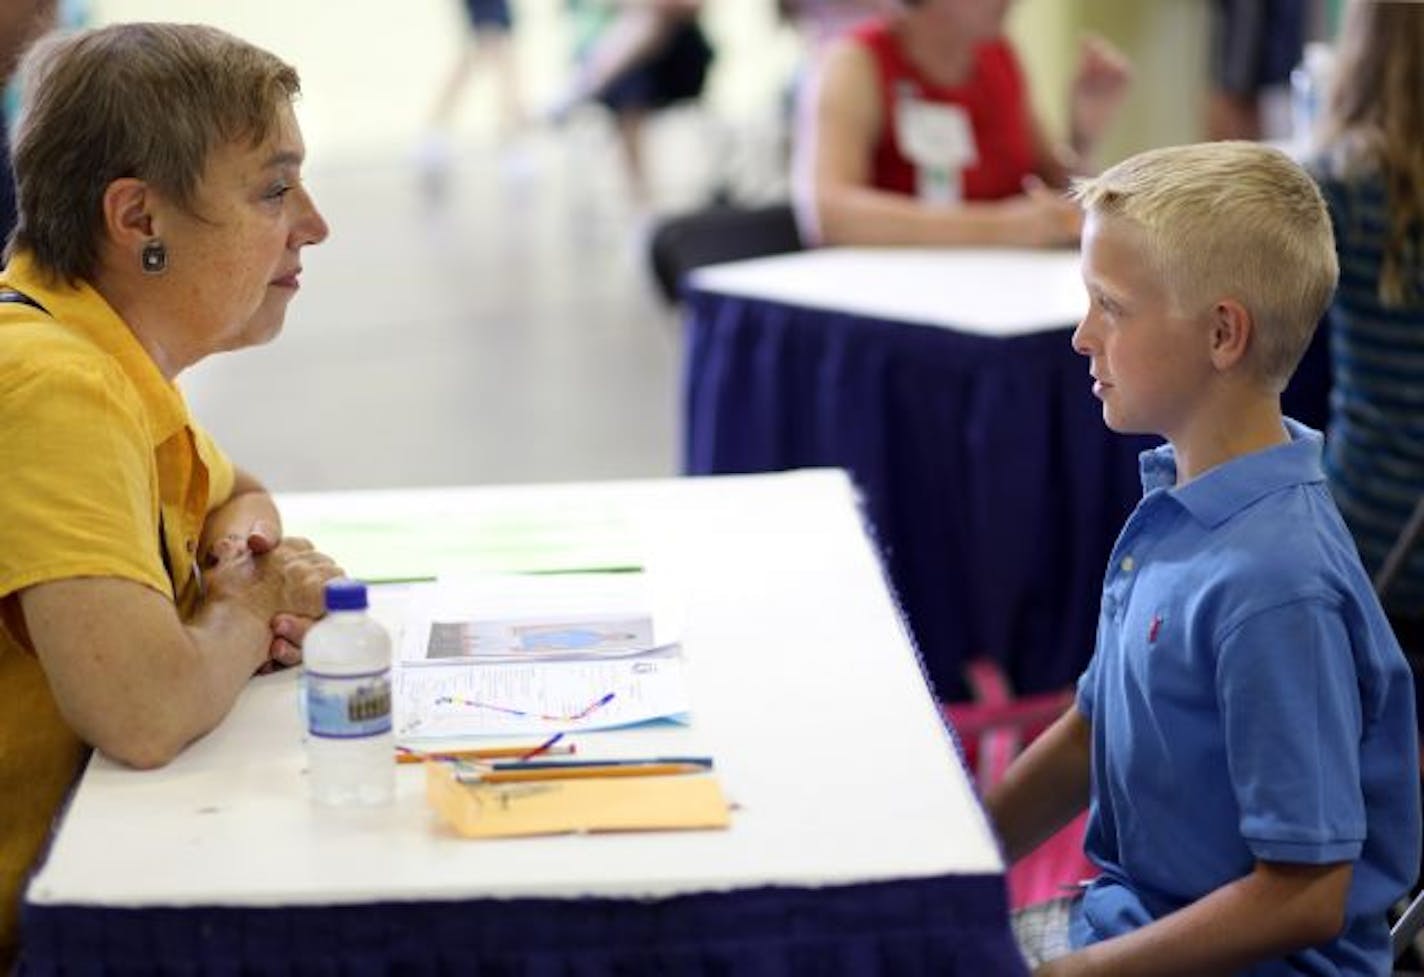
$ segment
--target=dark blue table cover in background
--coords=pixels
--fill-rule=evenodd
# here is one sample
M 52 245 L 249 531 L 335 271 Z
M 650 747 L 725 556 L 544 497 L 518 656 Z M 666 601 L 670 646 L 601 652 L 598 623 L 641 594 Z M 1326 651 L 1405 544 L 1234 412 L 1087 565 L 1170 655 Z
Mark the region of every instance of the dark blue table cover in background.
M 1072 684 L 1091 656 L 1105 563 L 1120 527 L 1140 497 L 1137 455 L 1161 439 L 1116 435 L 1105 428 L 1083 357 L 1071 350 L 1068 328 L 1004 339 L 700 291 L 693 287 L 685 294 L 684 469 L 687 474 L 745 473 L 828 466 L 847 468 L 864 496 L 889 572 L 938 696 L 963 698 L 962 665 L 972 656 L 989 655 L 1003 664 L 1020 692 L 1048 690 Z M 1324 342 L 1316 342 L 1285 401 L 1288 413 L 1313 426 L 1324 425 L 1328 370 Z
M 72 974 L 106 977 L 149 973 L 242 975 L 246 977 L 359 977 L 363 975 L 459 975 L 463 977 L 598 977 L 735 975 L 739 977 L 1027 977 L 1007 924 L 1007 901 L 1003 877 L 972 875 L 805 889 L 771 888 L 691 895 L 659 900 L 491 900 L 322 907 L 137 909 L 24 906 L 20 977 L 57 977 Z

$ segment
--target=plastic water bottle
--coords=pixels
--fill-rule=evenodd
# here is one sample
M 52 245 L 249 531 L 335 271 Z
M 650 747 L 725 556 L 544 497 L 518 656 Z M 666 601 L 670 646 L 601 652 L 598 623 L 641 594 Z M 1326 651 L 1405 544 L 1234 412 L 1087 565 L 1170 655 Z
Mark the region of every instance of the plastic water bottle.
M 314 801 L 337 806 L 368 806 L 390 802 L 394 792 L 394 747 L 391 706 L 391 641 L 385 629 L 367 613 L 367 593 L 364 583 L 344 579 L 328 582 L 325 588 L 326 617 L 314 625 L 306 635 L 303 652 L 305 713 L 307 718 L 308 769 Z

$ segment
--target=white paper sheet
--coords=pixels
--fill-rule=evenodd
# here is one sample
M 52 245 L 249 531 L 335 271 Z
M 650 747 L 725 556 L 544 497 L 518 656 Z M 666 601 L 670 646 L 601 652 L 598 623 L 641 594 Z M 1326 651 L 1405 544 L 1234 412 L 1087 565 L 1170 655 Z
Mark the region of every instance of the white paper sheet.
M 630 725 L 660 719 L 686 721 L 690 706 L 683 659 L 677 646 L 639 656 L 612 660 L 545 662 L 525 664 L 462 664 L 439 667 L 401 667 L 396 670 L 394 703 L 397 738 L 408 740 L 583 731 Z
M 482 575 L 445 578 L 412 592 L 401 627 L 400 653 L 394 679 L 396 731 L 401 740 L 537 734 L 618 727 L 660 719 L 684 719 L 690 708 L 678 638 L 679 617 L 670 589 L 655 597 L 654 578 L 644 572 L 540 575 Z

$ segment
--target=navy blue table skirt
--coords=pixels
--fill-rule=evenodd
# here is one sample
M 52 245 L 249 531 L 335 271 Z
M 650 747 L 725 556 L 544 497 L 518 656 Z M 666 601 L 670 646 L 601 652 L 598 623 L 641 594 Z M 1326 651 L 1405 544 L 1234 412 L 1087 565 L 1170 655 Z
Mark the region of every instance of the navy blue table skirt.
M 937 693 L 944 699 L 963 698 L 962 663 L 985 654 L 1001 661 L 1019 692 L 1061 688 L 1074 681 L 1091 656 L 1103 573 L 1116 534 L 1141 495 L 1137 455 L 1159 439 L 1117 436 L 1105 428 L 1084 359 L 1070 348 L 1070 328 L 1003 339 L 693 290 L 686 294 L 686 349 L 684 383 L 684 470 L 689 474 L 744 473 L 831 466 L 848 469 L 862 492 L 896 590 Z M 1287 412 L 1313 426 L 1324 425 L 1328 371 L 1324 342 L 1318 342 L 1286 400 Z
M 662 900 L 529 900 L 386 904 L 350 907 L 254 909 L 208 908 L 135 910 L 25 906 L 21 977 L 72 975 L 207 974 L 253 977 L 360 977 L 364 975 L 457 975 L 473 977 L 630 977 L 634 975 L 789 977 L 793 975 L 889 977 L 1015 977 L 1027 974 L 1009 932 L 1004 879 L 996 876 L 955 876 L 814 889 L 773 888 L 686 896 Z

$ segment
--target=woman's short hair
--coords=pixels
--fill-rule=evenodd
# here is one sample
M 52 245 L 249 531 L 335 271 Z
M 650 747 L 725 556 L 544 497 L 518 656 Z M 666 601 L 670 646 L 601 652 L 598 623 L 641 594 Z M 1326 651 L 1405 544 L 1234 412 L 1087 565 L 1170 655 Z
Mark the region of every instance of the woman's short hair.
M 24 100 L 15 133 L 13 162 L 16 182 L 18 222 L 8 249 L 28 248 L 41 268 L 71 282 L 95 275 L 104 220 L 102 199 L 111 181 L 126 177 L 140 178 L 186 208 L 191 208 L 210 153 L 217 146 L 244 141 L 258 146 L 268 137 L 282 107 L 299 93 L 299 78 L 294 68 L 267 52 L 215 28 L 188 24 L 128 23 L 42 39 L 26 57 L 23 68 Z
M 1329 211 L 1313 179 L 1283 152 L 1257 143 L 1228 141 L 1156 149 L 1129 158 L 1096 177 L 1076 182 L 1072 192 L 1089 214 L 1125 219 L 1145 230 L 1155 271 L 1167 287 L 1175 312 L 1189 314 L 1224 297 L 1235 298 L 1250 312 L 1255 327 L 1246 361 L 1264 382 L 1278 392 L 1286 387 L 1329 303 L 1339 275 Z

